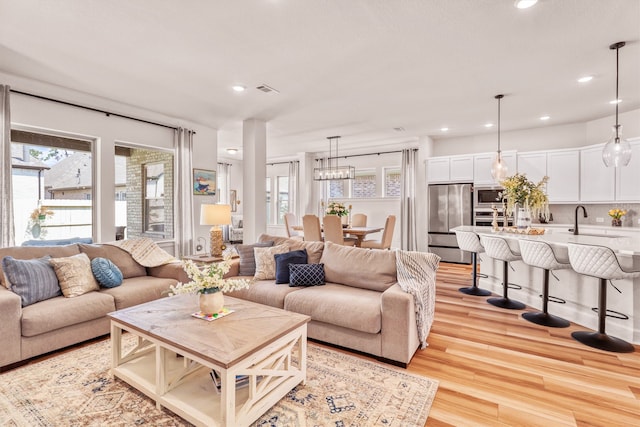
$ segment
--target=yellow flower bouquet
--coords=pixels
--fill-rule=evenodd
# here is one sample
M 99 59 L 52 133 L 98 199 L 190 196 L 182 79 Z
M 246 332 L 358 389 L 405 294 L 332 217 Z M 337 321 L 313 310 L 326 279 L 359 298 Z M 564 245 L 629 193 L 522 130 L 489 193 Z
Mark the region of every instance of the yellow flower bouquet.
M 627 211 L 623 209 L 613 208 L 615 209 L 611 209 L 608 211 L 608 215 L 613 219 L 619 220 L 620 219 L 625 215 L 627 214 Z

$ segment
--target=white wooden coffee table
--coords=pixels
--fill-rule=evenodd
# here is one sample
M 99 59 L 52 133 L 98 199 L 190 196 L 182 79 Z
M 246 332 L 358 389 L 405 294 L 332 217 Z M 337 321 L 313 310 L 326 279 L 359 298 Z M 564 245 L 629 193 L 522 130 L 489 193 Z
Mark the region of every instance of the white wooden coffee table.
M 165 407 L 195 425 L 210 426 L 245 426 L 251 424 L 296 386 L 306 380 L 307 323 L 311 319 L 307 316 L 225 296 L 225 307 L 236 311 L 224 317 L 210 322 L 190 316 L 197 308 L 197 298 L 191 295 L 182 295 L 158 300 L 110 313 L 112 350 L 112 373 L 156 401 L 158 408 Z M 122 331 L 127 331 L 138 337 L 137 346 L 124 352 L 122 339 Z M 249 375 L 249 385 L 236 390 L 236 375 Z M 221 391 L 217 390 L 210 375 L 212 368 L 219 372 L 222 384 Z

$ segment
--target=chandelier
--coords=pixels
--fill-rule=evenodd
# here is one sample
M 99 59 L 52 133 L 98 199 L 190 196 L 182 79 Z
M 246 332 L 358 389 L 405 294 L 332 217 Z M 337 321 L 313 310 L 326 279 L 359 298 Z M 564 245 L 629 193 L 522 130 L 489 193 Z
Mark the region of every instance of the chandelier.
M 355 166 L 340 166 L 338 162 L 338 141 L 341 136 L 332 136 L 327 138 L 329 141 L 329 151 L 328 164 L 326 167 L 314 168 L 314 180 L 319 181 L 355 179 Z M 333 148 L 335 142 L 335 156 L 332 156 Z

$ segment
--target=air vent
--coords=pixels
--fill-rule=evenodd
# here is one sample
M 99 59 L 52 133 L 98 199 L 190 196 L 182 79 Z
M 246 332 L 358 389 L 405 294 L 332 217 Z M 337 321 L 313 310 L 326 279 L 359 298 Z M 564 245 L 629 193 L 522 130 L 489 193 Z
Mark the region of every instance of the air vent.
M 404 132 L 405 130 L 405 128 L 403 127 L 394 127 L 393 130 L 397 132 Z
M 258 86 L 255 88 L 263 92 L 268 93 L 274 92 L 275 93 L 279 93 L 279 91 L 265 84 L 262 84 Z

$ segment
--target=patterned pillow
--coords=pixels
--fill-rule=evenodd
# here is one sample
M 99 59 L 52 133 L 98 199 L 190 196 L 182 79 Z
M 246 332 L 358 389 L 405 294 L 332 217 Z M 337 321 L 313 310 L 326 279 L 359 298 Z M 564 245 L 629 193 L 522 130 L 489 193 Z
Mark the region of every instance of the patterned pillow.
M 123 280 L 123 275 L 119 268 L 109 259 L 100 257 L 95 257 L 91 262 L 91 269 L 94 276 L 100 285 L 101 286 L 107 288 L 112 288 L 121 285 Z
M 48 261 L 52 264 L 59 281 L 62 292 L 65 297 L 75 297 L 95 290 L 99 290 L 99 286 L 94 277 L 91 268 L 91 263 L 89 257 L 84 252 L 80 254 L 68 257 L 60 258 L 52 258 Z
M 277 284 L 284 284 L 289 283 L 290 274 L 289 273 L 289 264 L 306 264 L 308 260 L 307 252 L 304 248 L 303 250 L 296 250 L 281 254 L 274 255 L 276 265 L 275 282 Z
M 259 247 L 255 247 L 254 249 L 256 265 L 256 269 L 254 279 L 259 280 L 270 280 L 275 279 L 276 267 L 274 255 L 289 252 L 289 247 L 286 245 L 279 245 L 277 246 L 263 248 Z
M 239 276 L 253 276 L 255 273 L 256 265 L 255 261 L 254 248 L 257 247 L 270 247 L 274 245 L 274 241 L 267 241 L 265 242 L 257 243 L 249 245 L 236 245 L 235 248 L 240 258 L 239 269 Z
M 304 286 L 317 286 L 324 285 L 325 283 L 324 264 L 320 263 L 320 264 L 289 264 L 290 277 L 289 287 Z
M 40 301 L 62 295 L 58 280 L 53 268 L 49 263 L 50 256 L 46 256 L 38 259 L 24 260 L 19 260 L 7 255 L 2 260 L 2 267 L 11 286 L 10 289 L 21 297 L 22 308 Z

